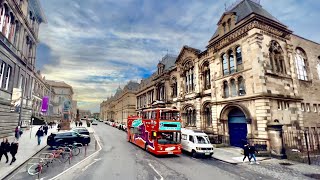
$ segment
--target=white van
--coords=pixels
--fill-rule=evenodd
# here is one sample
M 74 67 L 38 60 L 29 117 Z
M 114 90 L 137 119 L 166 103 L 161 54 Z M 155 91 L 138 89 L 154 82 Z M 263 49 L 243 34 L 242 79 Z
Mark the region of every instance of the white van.
M 181 131 L 181 140 L 182 150 L 193 154 L 192 155 L 193 157 L 197 157 L 199 155 L 210 157 L 211 157 L 214 152 L 213 151 L 213 147 L 209 140 L 208 135 L 200 131 L 198 131 L 182 128 Z

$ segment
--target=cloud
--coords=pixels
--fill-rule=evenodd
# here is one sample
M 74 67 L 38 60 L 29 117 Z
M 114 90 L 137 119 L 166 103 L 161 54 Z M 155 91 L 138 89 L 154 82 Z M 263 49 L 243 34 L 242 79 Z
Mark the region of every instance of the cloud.
M 62 80 L 73 86 L 75 93 L 74 99 L 78 100 L 80 108 L 99 111 L 99 103 L 115 92 L 119 85 L 123 87 L 128 80 L 138 80 L 151 74 L 159 60 L 167 53 L 178 54 L 183 45 L 187 45 L 204 50 L 210 38 L 215 31 L 217 22 L 224 11 L 224 3 L 231 4 L 234 0 L 219 0 L 215 1 L 207 0 L 200 1 L 196 0 L 184 1 L 186 0 L 164 0 L 160 1 L 140 0 L 96 0 L 92 1 L 74 0 L 47 0 L 41 2 L 45 13 L 48 19 L 48 24 L 41 24 L 39 37 L 41 42 L 38 48 L 37 66 L 48 79 L 57 80 Z M 303 1 L 291 0 L 279 1 L 275 0 L 261 1 L 264 8 L 270 12 L 278 19 L 299 35 L 320 43 L 320 36 L 318 32 L 320 22 L 316 19 L 320 14 L 317 8 L 320 4 L 318 1 L 308 0 Z

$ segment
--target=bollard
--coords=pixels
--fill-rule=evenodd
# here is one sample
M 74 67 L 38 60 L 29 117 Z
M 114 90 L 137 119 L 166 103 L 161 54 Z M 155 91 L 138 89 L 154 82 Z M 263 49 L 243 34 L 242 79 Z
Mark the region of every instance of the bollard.
M 69 166 L 71 164 L 71 160 L 72 154 L 70 152 L 69 157 Z
M 84 155 L 86 158 L 87 150 L 87 144 L 85 144 L 85 151 Z
M 95 142 L 95 150 L 97 150 L 97 145 L 98 147 L 97 141 L 96 139 Z

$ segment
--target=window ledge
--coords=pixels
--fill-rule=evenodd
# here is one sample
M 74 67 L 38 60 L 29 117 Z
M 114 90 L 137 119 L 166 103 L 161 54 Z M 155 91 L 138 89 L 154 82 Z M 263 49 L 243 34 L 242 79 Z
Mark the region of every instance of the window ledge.
M 218 80 L 230 77 L 230 76 L 234 76 L 235 75 L 240 74 L 247 71 L 252 70 L 252 68 L 247 68 L 249 69 L 245 69 L 240 71 L 240 70 L 235 72 L 231 74 L 223 75 L 216 79 L 214 80 Z

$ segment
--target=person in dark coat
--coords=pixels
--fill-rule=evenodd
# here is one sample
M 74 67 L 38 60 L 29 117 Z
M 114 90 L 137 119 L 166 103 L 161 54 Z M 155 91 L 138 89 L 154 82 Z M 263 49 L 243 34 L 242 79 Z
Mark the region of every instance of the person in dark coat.
M 244 154 L 243 163 L 245 159 L 248 158 L 248 159 L 251 163 L 251 160 L 249 156 L 249 152 L 250 148 L 249 150 L 249 144 L 247 144 L 249 143 L 245 144 L 243 150 L 244 150 Z
M 61 127 L 60 122 L 57 127 L 58 133 L 60 131 Z
M 13 141 L 11 144 L 10 149 L 10 154 L 12 155 L 12 159 L 10 165 L 14 162 L 16 161 L 15 155 L 17 154 L 18 148 L 18 142 Z
M 38 145 L 40 145 L 42 136 L 44 135 L 44 133 L 41 127 L 40 127 L 36 133 L 36 134 L 38 141 Z
M 256 161 L 256 157 L 255 153 L 257 152 L 258 154 L 258 152 L 255 148 L 254 143 L 253 145 L 253 142 L 249 148 L 249 160 L 251 164 L 254 162 L 251 162 L 252 157 L 253 158 L 255 163 L 258 164 L 260 163 Z
M 3 138 L 3 142 L 1 142 L 0 149 L 0 162 L 3 155 L 6 157 L 6 163 L 8 163 L 9 159 L 7 153 L 8 152 L 10 151 L 10 143 L 9 143 L 7 138 L 5 138 L 7 139 Z
M 49 126 L 45 125 L 43 127 L 44 134 L 47 135 L 48 131 L 48 127 Z

